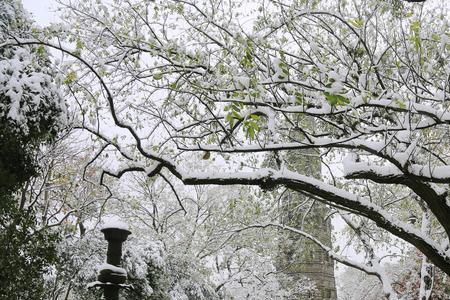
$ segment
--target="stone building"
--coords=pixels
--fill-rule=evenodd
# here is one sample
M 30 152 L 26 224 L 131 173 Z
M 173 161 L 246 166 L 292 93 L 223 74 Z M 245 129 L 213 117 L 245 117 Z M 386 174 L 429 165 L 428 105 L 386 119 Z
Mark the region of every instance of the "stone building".
M 280 236 L 278 270 L 284 274 L 295 280 L 300 280 L 305 277 L 314 282 L 316 287 L 316 292 L 313 294 L 304 294 L 294 295 L 288 300 L 307 299 L 337 300 L 334 272 L 334 263 L 322 249 L 314 243 L 300 235 L 282 230 L 280 230 Z M 329 208 L 325 205 L 307 196 L 291 191 L 287 191 L 281 199 L 281 203 L 280 207 L 281 213 L 281 222 L 286 225 L 297 228 L 311 234 L 320 240 L 324 245 L 331 246 L 331 221 L 329 217 Z M 320 176 L 320 161 L 318 157 L 315 153 L 311 152 L 302 152 L 287 158 L 287 161 L 291 164 L 290 168 L 306 175 Z

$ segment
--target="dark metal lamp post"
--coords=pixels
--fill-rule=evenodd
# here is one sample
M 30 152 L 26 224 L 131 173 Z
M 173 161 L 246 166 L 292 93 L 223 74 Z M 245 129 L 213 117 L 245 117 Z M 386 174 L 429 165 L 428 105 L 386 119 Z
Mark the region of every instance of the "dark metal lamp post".
M 129 230 L 123 228 L 119 228 L 112 226 L 107 226 L 101 229 L 105 238 L 108 242 L 107 258 L 106 263 L 101 266 L 98 276 L 98 281 L 89 284 L 89 288 L 94 287 L 99 287 L 104 289 L 104 300 L 119 300 L 119 290 L 125 288 L 131 288 L 131 286 L 126 284 L 127 276 L 126 270 L 121 267 L 122 245 L 123 243 L 131 233 Z

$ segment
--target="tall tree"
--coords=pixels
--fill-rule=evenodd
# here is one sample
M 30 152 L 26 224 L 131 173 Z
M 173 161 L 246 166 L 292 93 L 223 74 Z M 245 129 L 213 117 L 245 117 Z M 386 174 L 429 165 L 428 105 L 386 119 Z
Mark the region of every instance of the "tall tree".
M 376 276 L 382 281 L 384 296 L 395 299 L 397 295 L 367 228 L 378 228 L 418 249 L 435 266 L 450 276 L 448 185 L 450 181 L 447 150 L 448 146 L 449 52 L 448 14 L 444 5 L 432 0 L 422 4 L 405 4 L 392 13 L 391 1 L 290 1 L 234 2 L 212 1 L 201 3 L 193 1 L 136 2 L 116 0 L 109 7 L 100 1 L 66 2 L 66 19 L 72 31 L 69 35 L 77 49 L 68 50 L 47 41 L 10 41 L 6 45 L 46 44 L 67 53 L 79 63 L 70 65 L 66 81 L 74 87 L 73 97 L 80 102 L 85 117 L 80 125 L 103 142 L 103 147 L 94 157 L 101 163 L 121 157 L 120 165 L 115 162 L 98 177 L 103 184 L 107 176 L 121 177 L 128 172 L 142 172 L 151 177 L 171 173 L 185 184 L 256 185 L 266 190 L 281 186 L 307 195 L 353 215 L 342 214 L 366 254 L 364 263 L 354 262 L 334 251 L 306 232 L 279 224 L 258 224 L 254 226 L 275 226 L 303 235 L 322 247 L 332 258 Z M 304 149 L 318 149 L 323 163 L 331 165 L 329 178 L 314 178 L 281 164 L 279 169 L 261 167 L 260 152 L 287 153 Z M 215 160 L 209 171 L 198 171 L 185 160 L 187 152 L 199 152 L 198 160 Z M 412 224 L 405 215 L 405 206 L 423 221 Z M 386 195 L 376 194 L 382 189 L 399 191 Z M 113 148 L 117 156 L 103 154 Z
M 56 260 L 56 243 L 59 234 L 50 231 L 40 230 L 39 220 L 32 202 L 27 201 L 29 197 L 28 191 L 32 180 L 39 172 L 39 163 L 37 156 L 41 144 L 52 140 L 61 126 L 64 115 L 64 105 L 57 87 L 52 78 L 44 47 L 0 47 L 0 217 L 0 290 L 0 297 L 7 299 L 42 299 L 44 282 L 43 275 L 51 264 Z M 0 5 L 0 41 L 31 37 L 31 24 L 24 14 L 20 1 L 10 0 L 1 0 Z

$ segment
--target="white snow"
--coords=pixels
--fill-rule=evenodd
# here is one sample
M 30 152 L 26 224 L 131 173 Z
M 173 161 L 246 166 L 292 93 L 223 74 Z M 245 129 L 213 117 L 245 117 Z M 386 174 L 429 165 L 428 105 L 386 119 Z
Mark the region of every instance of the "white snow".
M 0 93 L 6 95 L 8 100 L 0 102 L 0 116 L 5 116 L 17 126 L 17 130 L 27 134 L 32 126 L 47 114 L 49 108 L 61 110 L 60 122 L 65 124 L 66 108 L 64 102 L 57 85 L 53 81 L 49 73 L 39 71 L 35 71 L 35 66 L 45 70 L 45 67 L 37 66 L 36 59 L 30 51 L 26 48 L 14 48 L 12 57 L 0 60 Z
M 433 166 L 428 164 L 426 165 L 413 164 L 409 166 L 409 171 L 413 174 L 418 176 L 422 176 L 427 178 L 442 179 L 440 180 L 446 179 L 450 179 L 450 166 L 446 165 L 442 166 Z
M 99 267 L 98 272 L 100 272 L 104 270 L 109 270 L 114 274 L 125 275 L 125 277 L 127 273 L 126 270 L 120 267 L 115 266 L 107 263 L 105 263 L 100 266 Z
M 245 76 L 236 76 L 232 79 L 234 79 L 234 82 L 237 88 L 243 88 L 248 89 L 250 86 L 250 78 Z
M 120 229 L 129 230 L 129 228 L 128 224 L 124 222 L 117 216 L 109 216 L 105 218 L 107 219 L 105 220 L 104 218 L 104 223 L 102 227 L 102 229 L 111 228 L 115 228 Z

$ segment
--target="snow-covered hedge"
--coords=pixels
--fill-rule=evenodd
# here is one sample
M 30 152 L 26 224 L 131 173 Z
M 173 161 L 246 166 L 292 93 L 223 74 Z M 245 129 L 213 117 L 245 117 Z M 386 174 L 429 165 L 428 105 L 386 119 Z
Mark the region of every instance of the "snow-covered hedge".
M 4 127 L 16 134 L 28 139 L 39 141 L 50 134 L 54 135 L 64 123 L 66 108 L 58 85 L 55 81 L 48 60 L 48 56 L 43 47 L 0 47 L 0 121 L 4 131 Z M 9 0 L 0 2 L 0 40 L 8 40 L 18 38 L 25 38 L 31 36 L 31 31 L 29 22 L 24 14 L 20 4 L 16 1 Z

